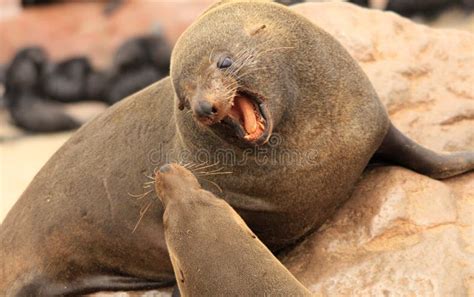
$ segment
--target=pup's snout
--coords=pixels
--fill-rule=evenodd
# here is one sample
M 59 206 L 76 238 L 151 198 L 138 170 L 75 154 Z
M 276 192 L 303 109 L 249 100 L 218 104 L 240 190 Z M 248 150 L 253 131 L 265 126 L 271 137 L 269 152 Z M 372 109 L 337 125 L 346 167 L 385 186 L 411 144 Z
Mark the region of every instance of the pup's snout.
M 162 166 L 161 166 L 159 170 L 162 173 L 166 173 L 171 172 L 172 168 L 171 164 L 166 164 Z

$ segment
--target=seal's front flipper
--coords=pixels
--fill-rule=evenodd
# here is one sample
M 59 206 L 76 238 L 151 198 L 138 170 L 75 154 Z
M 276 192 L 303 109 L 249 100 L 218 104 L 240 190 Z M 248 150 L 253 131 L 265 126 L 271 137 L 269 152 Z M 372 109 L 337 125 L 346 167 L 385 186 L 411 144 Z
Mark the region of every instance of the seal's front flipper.
M 407 137 L 391 124 L 381 145 L 374 155 L 375 158 L 401 165 L 428 176 L 439 179 L 448 178 L 469 171 L 474 170 L 474 152 L 460 152 L 448 154 L 440 154 L 423 147 Z
M 88 294 L 103 291 L 126 291 L 151 290 L 166 287 L 175 284 L 174 279 L 159 281 L 145 280 L 133 277 L 121 276 L 92 276 L 69 283 L 61 283 L 37 280 L 23 287 L 15 296 L 74 296 Z

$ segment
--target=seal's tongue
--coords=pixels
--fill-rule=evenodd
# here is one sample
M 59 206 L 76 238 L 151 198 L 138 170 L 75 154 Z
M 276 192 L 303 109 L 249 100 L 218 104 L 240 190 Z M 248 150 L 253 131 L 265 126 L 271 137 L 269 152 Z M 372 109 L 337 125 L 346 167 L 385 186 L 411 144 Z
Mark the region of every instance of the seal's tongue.
M 257 129 L 257 120 L 253 104 L 248 98 L 240 96 L 236 96 L 234 99 L 234 105 L 232 108 L 231 112 L 234 117 L 241 119 L 242 122 L 245 129 L 248 134 L 253 134 Z

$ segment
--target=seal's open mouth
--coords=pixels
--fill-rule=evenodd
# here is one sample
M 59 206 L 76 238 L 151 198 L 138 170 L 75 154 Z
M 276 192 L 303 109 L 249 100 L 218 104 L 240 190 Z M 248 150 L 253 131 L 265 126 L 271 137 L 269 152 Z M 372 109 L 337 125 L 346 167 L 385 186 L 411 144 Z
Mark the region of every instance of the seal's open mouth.
M 266 143 L 269 137 L 271 130 L 271 124 L 268 112 L 264 102 L 258 96 L 246 91 L 238 91 L 233 100 L 232 107 L 229 113 L 221 122 L 231 127 L 235 132 L 238 137 L 245 141 L 259 145 Z

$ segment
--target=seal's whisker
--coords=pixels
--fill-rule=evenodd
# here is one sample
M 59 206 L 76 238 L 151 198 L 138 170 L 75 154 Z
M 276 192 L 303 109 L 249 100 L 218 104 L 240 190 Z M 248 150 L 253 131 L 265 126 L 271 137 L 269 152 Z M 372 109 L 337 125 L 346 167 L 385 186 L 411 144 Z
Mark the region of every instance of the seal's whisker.
M 250 59 L 253 59 L 254 55 L 249 53 L 249 55 L 243 60 L 242 61 L 238 67 L 239 68 L 236 68 L 233 72 L 234 74 L 239 72 L 242 68 L 249 65 L 250 63 L 248 62 L 252 60 Z
M 224 88 L 228 89 L 227 90 L 226 94 L 231 93 L 236 90 L 237 90 L 238 86 L 238 81 L 236 80 L 233 81 L 224 85 Z
M 230 98 L 230 99 L 234 99 L 232 98 L 234 97 L 237 90 L 238 89 L 236 85 L 235 87 L 234 87 L 226 92 L 227 93 L 223 94 L 223 97 L 227 99 L 226 100 Z
M 132 231 L 132 233 L 134 233 L 138 227 L 144 216 L 152 204 L 152 201 L 151 201 L 145 206 L 144 210 L 143 207 L 140 211 L 140 216 L 135 226 Z
M 225 102 L 226 101 L 230 98 L 231 99 L 233 99 L 234 98 L 236 94 L 237 88 L 235 88 L 233 89 L 228 91 L 224 94 L 222 96 Z
M 247 64 L 248 60 L 254 56 L 250 49 L 245 49 L 242 53 L 226 71 L 226 73 L 228 73 L 233 74 L 239 71 L 239 69 Z
M 233 55 L 234 60 L 237 60 L 242 54 L 246 49 L 246 47 L 242 47 L 240 50 L 239 49 L 235 55 Z M 237 47 L 238 49 L 238 46 Z
M 233 70 L 232 74 L 237 74 L 245 67 L 249 67 L 251 68 L 257 65 L 258 63 L 254 54 L 249 54 L 240 64 L 238 67 Z
M 234 58 L 235 62 L 233 63 L 239 62 L 242 57 L 244 57 L 249 54 L 250 50 L 249 48 L 243 47 L 242 50 L 240 50 L 235 56 L 234 54 Z
M 208 179 L 204 178 L 201 177 L 201 179 L 206 181 L 212 184 L 222 193 L 223 191 L 221 187 L 216 183 Z
M 228 88 L 233 88 L 238 83 L 234 78 L 235 73 L 233 72 L 231 73 L 225 74 L 230 78 L 229 80 L 224 82 L 224 87 L 228 90 L 230 89 Z
M 224 85 L 225 88 L 228 89 L 231 87 L 232 87 L 238 84 L 238 80 L 237 82 L 235 79 L 229 82 L 226 82 Z
M 225 81 L 224 87 L 228 92 L 231 91 L 232 91 L 238 87 L 238 83 L 239 83 L 237 80 L 233 79 L 232 81 L 226 82 Z

